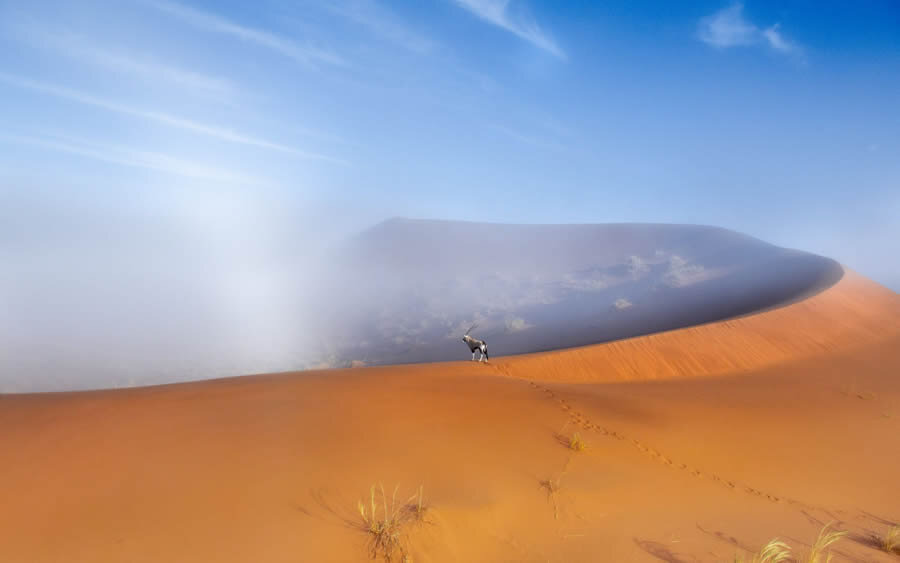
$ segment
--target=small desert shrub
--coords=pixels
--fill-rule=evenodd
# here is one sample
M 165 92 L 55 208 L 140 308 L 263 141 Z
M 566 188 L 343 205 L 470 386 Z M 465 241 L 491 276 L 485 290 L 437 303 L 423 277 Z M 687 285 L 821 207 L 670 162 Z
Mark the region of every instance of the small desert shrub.
M 402 544 L 402 513 L 399 506 L 396 502 L 397 486 L 394 490 L 389 504 L 383 485 L 379 485 L 381 503 L 379 506 L 375 484 L 370 487 L 370 501 L 368 506 L 362 501 L 358 501 L 358 507 L 365 531 L 370 535 L 370 555 L 375 560 L 380 554 L 386 562 L 392 562 L 396 556 L 400 561 L 406 559 L 406 554 Z
M 568 445 L 570 449 L 577 452 L 583 452 L 586 448 L 586 444 L 582 438 L 580 437 L 579 433 L 576 432 L 572 434 L 569 440 L 569 444 Z
M 735 563 L 780 563 L 789 561 L 791 554 L 791 548 L 785 543 L 776 538 L 774 538 L 767 543 L 761 550 L 747 559 L 740 557 L 735 557 Z
M 889 553 L 900 554 L 900 525 L 895 525 L 887 532 L 881 542 L 881 546 L 883 550 Z
M 358 501 L 358 509 L 363 522 L 362 529 L 370 535 L 370 554 L 373 560 L 381 556 L 385 562 L 399 561 L 401 563 L 408 563 L 410 559 L 404 546 L 405 532 L 406 525 L 412 522 L 423 522 L 428 508 L 424 496 L 424 488 L 421 484 L 416 492 L 404 503 L 397 502 L 398 485 L 393 491 L 389 502 L 383 485 L 371 485 L 369 503 Z
M 829 548 L 835 543 L 846 536 L 849 532 L 845 531 L 829 530 L 834 523 L 829 523 L 822 528 L 808 555 L 803 561 L 806 563 L 828 563 L 832 560 L 832 556 L 829 552 Z

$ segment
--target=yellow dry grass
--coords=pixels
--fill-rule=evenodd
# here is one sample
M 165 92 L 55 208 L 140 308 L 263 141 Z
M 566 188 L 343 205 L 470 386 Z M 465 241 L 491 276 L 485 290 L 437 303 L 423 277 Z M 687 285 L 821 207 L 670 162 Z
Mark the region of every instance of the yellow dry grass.
M 586 448 L 586 444 L 581 437 L 579 433 L 576 432 L 570 437 L 568 446 L 572 450 L 576 452 L 583 452 Z
M 830 563 L 832 559 L 832 555 L 829 548 L 835 543 L 846 536 L 849 532 L 845 531 L 832 530 L 833 523 L 829 523 L 822 528 L 805 559 L 802 560 L 806 563 Z
M 785 543 L 777 538 L 773 538 L 758 552 L 751 555 L 749 559 L 742 557 L 735 557 L 735 563 L 780 563 L 789 561 L 791 556 L 791 548 Z
M 751 555 L 749 559 L 739 556 L 735 557 L 735 563 L 779 563 L 793 561 L 800 563 L 830 563 L 832 559 L 831 547 L 838 541 L 845 537 L 849 533 L 845 531 L 832 530 L 833 523 L 829 523 L 823 527 L 805 557 L 793 559 L 792 554 L 792 548 L 778 538 L 771 539 L 759 552 Z M 900 532 L 897 537 L 900 539 Z
M 895 554 L 900 554 L 900 525 L 895 525 L 889 529 L 881 541 L 881 546 L 884 551 Z

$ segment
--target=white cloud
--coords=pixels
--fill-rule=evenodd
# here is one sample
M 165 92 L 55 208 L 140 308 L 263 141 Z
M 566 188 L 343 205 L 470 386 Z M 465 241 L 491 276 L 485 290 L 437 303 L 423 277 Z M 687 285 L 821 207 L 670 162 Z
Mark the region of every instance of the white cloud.
M 780 24 L 777 23 L 767 28 L 763 29 L 746 19 L 743 12 L 743 4 L 735 3 L 699 20 L 698 35 L 701 41 L 718 48 L 727 48 L 743 46 L 766 45 L 779 52 L 786 54 L 800 54 L 800 48 L 796 43 L 783 36 L 779 30 Z
M 632 307 L 633 305 L 628 299 L 624 298 L 619 298 L 614 302 L 613 306 L 615 309 L 620 311 Z
M 786 53 L 791 53 L 798 52 L 798 46 L 793 42 L 785 38 L 778 30 L 781 24 L 776 24 L 762 31 L 763 36 L 771 47 L 776 50 Z
M 518 318 L 513 318 L 505 320 L 505 327 L 507 332 L 519 332 L 533 327 L 534 325 L 527 323 L 524 319 L 516 317 Z
M 302 150 L 256 137 L 246 135 L 230 129 L 202 123 L 161 112 L 139 108 L 93 96 L 79 91 L 0 72 L 0 82 L 27 89 L 40 92 L 86 105 L 97 107 L 113 112 L 140 118 L 228 142 L 256 147 L 286 153 L 303 158 L 329 161 L 339 163 L 347 163 L 343 160 L 312 152 Z
M 415 53 L 422 54 L 428 53 L 434 48 L 435 44 L 433 40 L 410 29 L 401 23 L 388 11 L 373 0 L 345 0 L 341 1 L 326 2 L 325 7 L 332 12 L 368 29 L 371 33 Z
M 669 267 L 663 276 L 663 283 L 671 287 L 683 287 L 711 279 L 716 276 L 716 271 L 706 270 L 702 265 L 689 263 L 687 260 L 677 255 L 671 255 L 669 261 Z
M 738 3 L 725 8 L 700 20 L 699 38 L 708 44 L 718 47 L 728 47 L 750 45 L 758 41 L 759 29 L 754 25 L 745 20 L 743 14 L 743 5 Z
M 552 38 L 545 34 L 531 17 L 526 14 L 521 14 L 517 17 L 513 17 L 508 10 L 511 0 L 455 0 L 455 2 L 478 17 L 509 32 L 562 59 L 567 58 L 565 53 Z
M 266 31 L 248 27 L 234 23 L 218 15 L 165 0 L 145 0 L 146 4 L 171 15 L 189 24 L 208 32 L 229 35 L 274 51 L 314 68 L 318 62 L 333 65 L 344 65 L 345 61 L 338 55 L 328 50 L 311 45 L 301 45 L 295 42 Z
M 630 276 L 634 279 L 638 279 L 650 270 L 650 265 L 640 257 L 632 255 L 626 260 L 626 264 Z
M 188 178 L 231 183 L 260 183 L 256 179 L 217 167 L 192 162 L 161 153 L 98 144 L 87 140 L 64 138 L 42 138 L 25 136 L 0 134 L 0 140 L 17 144 L 22 144 L 72 154 L 119 165 L 147 169 Z

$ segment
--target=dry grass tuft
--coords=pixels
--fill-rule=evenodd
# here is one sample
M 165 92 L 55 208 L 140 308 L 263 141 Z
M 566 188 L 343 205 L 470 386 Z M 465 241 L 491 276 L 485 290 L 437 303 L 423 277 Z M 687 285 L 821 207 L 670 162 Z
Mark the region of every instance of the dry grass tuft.
M 735 557 L 735 563 L 779 563 L 793 561 L 800 563 L 831 563 L 832 557 L 830 550 L 831 546 L 847 535 L 847 531 L 832 530 L 833 523 L 829 523 L 821 529 L 806 558 L 793 559 L 791 547 L 777 538 L 771 540 L 757 553 L 752 555 L 749 560 L 742 557 Z M 896 531 L 896 540 L 900 543 L 900 531 Z M 893 530 L 899 530 L 896 526 Z
M 424 498 L 424 488 L 421 484 L 415 493 L 407 501 L 405 509 L 406 514 L 413 522 L 425 522 L 425 517 L 428 510 L 428 506 Z
M 358 510 L 363 522 L 361 527 L 370 537 L 369 551 L 372 559 L 382 558 L 386 562 L 409 563 L 411 560 L 405 545 L 408 525 L 425 522 L 425 517 L 429 507 L 424 496 L 424 488 L 421 484 L 414 494 L 407 499 L 405 503 L 396 501 L 399 485 L 395 487 L 389 500 L 383 485 L 371 485 L 369 502 L 358 501 Z
M 389 503 L 383 485 L 379 485 L 381 504 L 379 504 L 376 492 L 376 486 L 372 485 L 370 489 L 370 501 L 368 506 L 362 501 L 358 501 L 358 507 L 365 531 L 370 535 L 370 554 L 373 560 L 382 555 L 385 562 L 395 561 L 395 556 L 398 561 L 404 561 L 408 559 L 403 544 L 403 516 L 401 507 L 396 501 L 397 486 L 393 492 Z
M 900 555 L 900 525 L 896 525 L 889 529 L 881 541 L 881 547 L 886 552 Z
M 820 531 L 816 540 L 812 546 L 808 555 L 803 561 L 806 563 L 829 563 L 832 559 L 832 555 L 829 548 L 835 543 L 846 536 L 849 532 L 845 531 L 830 530 L 834 523 L 833 522 L 824 526 Z
M 568 448 L 576 452 L 583 452 L 586 448 L 586 444 L 580 436 L 576 431 L 569 439 Z
M 791 547 L 777 538 L 773 538 L 761 550 L 747 559 L 740 557 L 735 557 L 735 563 L 780 563 L 789 561 L 791 554 Z

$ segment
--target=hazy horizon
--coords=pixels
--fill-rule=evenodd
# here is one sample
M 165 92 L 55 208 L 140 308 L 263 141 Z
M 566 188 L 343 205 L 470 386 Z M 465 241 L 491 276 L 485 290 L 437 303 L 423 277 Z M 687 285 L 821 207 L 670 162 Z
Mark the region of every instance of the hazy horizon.
M 279 254 L 254 264 L 235 259 L 245 270 L 221 270 L 222 257 L 183 243 L 178 236 L 150 245 L 128 260 L 99 255 L 91 262 L 65 260 L 19 269 L 4 288 L 8 307 L 0 325 L 0 392 L 54 391 L 146 385 L 279 371 L 442 361 L 465 358 L 466 348 L 458 341 L 468 326 L 490 342 L 494 357 L 592 344 L 727 319 L 787 304 L 825 289 L 843 277 L 839 264 L 831 259 L 781 247 L 720 227 L 656 224 L 534 225 L 392 218 L 331 245 L 320 242 L 319 252 L 298 252 L 302 245 L 292 238 L 296 259 Z

